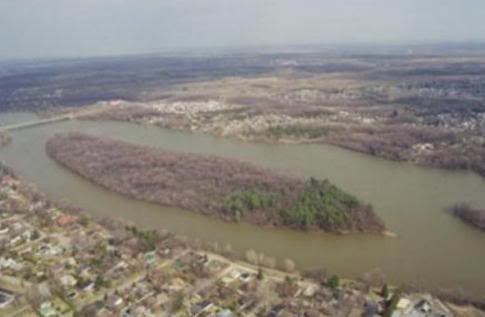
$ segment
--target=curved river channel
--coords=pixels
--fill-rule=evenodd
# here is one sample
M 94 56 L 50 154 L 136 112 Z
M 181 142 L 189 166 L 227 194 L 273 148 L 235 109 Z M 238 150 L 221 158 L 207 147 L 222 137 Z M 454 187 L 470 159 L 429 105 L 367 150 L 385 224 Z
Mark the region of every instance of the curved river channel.
M 164 228 L 173 232 L 204 240 L 231 244 L 234 250 L 241 252 L 252 249 L 274 256 L 279 260 L 289 257 L 295 260 L 299 268 L 305 269 L 321 267 L 346 277 L 354 277 L 375 268 L 383 269 L 392 283 L 419 283 L 428 287 L 451 288 L 462 287 L 479 297 L 485 296 L 485 233 L 467 226 L 444 211 L 445 207 L 453 203 L 465 201 L 485 205 L 485 179 L 473 173 L 447 171 L 388 161 L 326 145 L 275 145 L 246 143 L 204 135 L 173 131 L 127 123 L 111 122 L 67 121 L 12 132 L 14 143 L 0 150 L 0 158 L 27 180 L 33 182 L 53 199 L 63 199 L 81 207 L 96 217 L 113 216 L 128 219 L 148 228 Z M 169 150 L 219 155 L 236 158 L 297 176 L 326 178 L 368 202 L 373 204 L 377 213 L 384 219 L 389 230 L 397 234 L 397 238 L 368 234 L 341 235 L 299 232 L 284 229 L 264 228 L 246 224 L 231 224 L 179 209 L 158 206 L 124 197 L 101 188 L 63 168 L 47 156 L 44 148 L 46 140 L 54 134 L 68 131 L 80 131 L 95 135 L 110 137 Z

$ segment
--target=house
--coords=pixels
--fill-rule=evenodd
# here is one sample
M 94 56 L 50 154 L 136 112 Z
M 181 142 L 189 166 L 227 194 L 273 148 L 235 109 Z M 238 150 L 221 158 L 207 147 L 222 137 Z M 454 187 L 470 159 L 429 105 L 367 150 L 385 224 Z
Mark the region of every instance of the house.
M 225 309 L 223 310 L 218 313 L 217 313 L 216 317 L 231 317 L 235 316 L 232 312 L 232 311 L 228 309 Z
M 58 315 L 57 312 L 54 307 L 53 307 L 51 302 L 47 301 L 41 304 L 39 311 L 41 316 L 46 317 L 56 316 Z
M 51 219 L 54 220 L 59 216 L 60 212 L 59 210 L 55 208 L 52 208 L 47 211 L 47 212 Z
M 143 305 L 140 306 L 136 307 L 134 310 L 134 316 L 152 316 L 151 312 L 152 311 Z
M 204 264 L 208 262 L 208 256 L 204 254 L 200 255 L 201 254 L 197 254 L 197 260 L 196 258 L 197 263 L 202 264 Z
M 83 290 L 81 291 L 86 291 L 86 292 L 90 291 L 94 289 L 94 284 L 91 280 L 87 279 L 79 282 L 77 284 L 78 289 Z
M 348 317 L 360 317 L 364 314 L 362 314 L 362 310 L 354 307 L 354 309 L 353 307 L 348 315 Z
M 75 278 L 71 275 L 65 275 L 61 277 L 61 283 L 65 286 L 71 287 L 75 286 L 77 282 L 76 278 Z
M 284 305 L 280 304 L 273 306 L 269 314 L 267 315 L 270 317 L 276 317 L 281 315 L 284 311 Z
M 162 305 L 169 302 L 170 299 L 167 293 L 163 292 L 161 293 L 159 293 L 156 297 L 156 302 L 160 305 Z
M 119 270 L 121 271 L 125 270 L 128 266 L 128 265 L 125 261 L 121 261 L 119 262 L 109 270 L 111 271 L 115 271 Z
M 225 284 L 229 284 L 235 280 L 240 279 L 243 273 L 235 269 L 229 273 L 229 276 L 226 276 L 222 278 L 222 280 Z
M 310 285 L 303 291 L 303 295 L 306 297 L 312 297 L 314 296 L 317 289 L 315 285 Z
M 420 311 L 423 313 L 428 313 L 430 312 L 432 307 L 429 301 L 428 301 L 424 299 L 420 301 L 415 305 L 415 309 Z
M 146 264 L 150 265 L 156 262 L 157 260 L 157 256 L 156 251 L 152 251 L 144 254 L 144 259 Z
M 70 292 L 68 295 L 67 295 L 70 300 L 71 298 L 71 300 L 77 297 L 78 293 L 75 291 Z
M 66 227 L 76 222 L 77 218 L 77 217 L 69 215 L 62 213 L 60 213 L 56 220 L 57 224 L 62 227 Z
M 22 233 L 22 237 L 27 240 L 31 240 L 33 234 L 32 231 L 28 230 L 27 230 Z
M 118 317 L 118 314 L 115 313 L 105 308 L 101 308 L 97 313 L 96 316 L 99 317 Z
M 379 309 L 378 304 L 372 301 L 369 301 L 365 303 L 364 308 L 364 313 L 361 315 L 364 317 L 371 317 L 378 316 Z
M 8 233 L 10 229 L 9 228 L 9 227 L 2 225 L 0 225 L 0 235 L 4 235 Z
M 242 272 L 239 278 L 240 281 L 244 283 L 248 283 L 251 279 L 251 274 L 247 272 L 243 272 L 243 274 Z
M 123 299 L 115 294 L 112 294 L 108 296 L 106 303 L 107 307 L 112 308 L 119 308 L 123 303 Z
M 18 182 L 16 179 L 9 175 L 4 175 L 6 176 L 3 176 L 1 181 L 2 185 L 13 186 L 19 183 Z
M 16 245 L 20 244 L 23 239 L 23 237 L 19 235 L 20 236 L 17 236 L 11 240 L 10 240 L 9 244 L 12 246 L 16 246 Z
M 13 295 L 1 290 L 0 291 L 0 308 L 4 308 L 14 301 L 14 297 Z
M 230 272 L 230 276 L 234 279 L 238 279 L 241 276 L 241 272 L 237 270 L 233 270 Z
M 178 278 L 174 278 L 171 282 L 168 288 L 171 292 L 177 292 L 182 290 L 186 288 L 187 286 L 185 282 L 182 279 Z
M 409 312 L 409 311 L 411 307 L 411 302 L 409 299 L 405 298 L 401 298 L 398 302 L 396 306 L 396 310 L 399 310 L 405 313 Z
M 44 207 L 44 203 L 40 201 L 41 202 L 39 202 L 29 205 L 28 211 L 31 212 L 33 212 L 39 210 Z
M 4 257 L 0 258 L 0 269 L 4 269 L 9 268 L 15 271 L 19 271 L 22 270 L 23 266 L 23 264 L 18 262 L 11 258 L 2 258 Z
M 61 247 L 57 246 L 53 246 L 49 244 L 43 244 L 39 249 L 37 253 L 38 256 L 43 256 L 41 257 L 48 256 L 52 256 L 61 254 L 63 251 Z
M 69 266 L 73 266 L 77 265 L 77 263 L 75 259 L 76 258 L 71 257 L 66 260 L 66 264 L 71 265 Z
M 191 314 L 196 316 L 204 312 L 209 310 L 212 306 L 213 308 L 213 303 L 208 300 L 204 300 L 204 301 L 198 303 L 194 305 L 190 308 Z

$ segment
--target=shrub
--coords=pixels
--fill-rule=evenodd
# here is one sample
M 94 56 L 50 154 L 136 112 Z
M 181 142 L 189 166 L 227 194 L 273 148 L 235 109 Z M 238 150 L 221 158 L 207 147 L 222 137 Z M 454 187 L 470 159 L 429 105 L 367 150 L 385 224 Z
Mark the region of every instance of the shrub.
M 485 209 L 481 209 L 470 205 L 466 203 L 461 203 L 452 206 L 449 208 L 453 215 L 461 219 L 465 222 L 470 224 L 480 229 L 485 230 Z
M 333 290 L 337 289 L 339 286 L 340 281 L 338 276 L 336 275 L 332 275 L 327 281 L 327 286 Z

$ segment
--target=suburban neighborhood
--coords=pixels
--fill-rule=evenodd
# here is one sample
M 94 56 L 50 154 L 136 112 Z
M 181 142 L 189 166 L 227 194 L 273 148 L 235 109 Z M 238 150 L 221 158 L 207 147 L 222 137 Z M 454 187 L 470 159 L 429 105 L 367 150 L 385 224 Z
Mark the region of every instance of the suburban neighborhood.
M 146 231 L 116 220 L 96 222 L 70 206 L 55 206 L 29 185 L 22 182 L 7 168 L 2 166 L 0 180 L 0 316 L 7 316 L 215 316 L 219 317 L 240 316 L 398 316 L 457 316 L 458 307 L 444 303 L 428 294 L 405 294 L 384 284 L 379 287 L 371 287 L 360 282 L 347 280 L 342 281 L 335 275 L 311 279 L 303 278 L 294 271 L 294 265 L 286 265 L 288 272 L 279 271 L 236 260 L 195 247 L 188 241 L 165 232 Z

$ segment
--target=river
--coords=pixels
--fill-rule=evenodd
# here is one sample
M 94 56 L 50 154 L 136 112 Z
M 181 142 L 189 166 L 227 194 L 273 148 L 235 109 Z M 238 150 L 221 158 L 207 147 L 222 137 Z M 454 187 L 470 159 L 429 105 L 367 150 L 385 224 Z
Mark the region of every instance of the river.
M 464 201 L 485 205 L 485 179 L 471 172 L 456 172 L 416 166 L 405 163 L 393 162 L 326 145 L 298 145 L 294 144 L 276 145 L 247 143 L 205 135 L 166 130 L 154 127 L 117 122 L 95 122 L 74 120 L 15 131 L 12 144 L 0 150 L 0 158 L 21 175 L 55 200 L 66 200 L 83 208 L 95 217 L 113 216 L 127 219 L 149 228 L 164 228 L 176 233 L 204 240 L 231 244 L 234 250 L 242 252 L 251 248 L 280 259 L 293 258 L 300 269 L 323 268 L 346 277 L 355 277 L 374 268 L 382 268 L 392 283 L 418 283 L 428 287 L 449 288 L 463 287 L 479 297 L 485 295 L 485 233 L 468 226 L 443 211 L 448 205 Z M 247 224 L 227 223 L 175 208 L 163 207 L 127 198 L 99 187 L 65 169 L 47 156 L 44 148 L 46 140 L 52 135 L 68 131 L 80 131 L 94 135 L 110 137 L 169 150 L 218 155 L 240 159 L 296 176 L 326 178 L 373 205 L 377 214 L 383 218 L 389 230 L 397 234 L 397 239 L 373 234 L 357 234 L 343 235 L 299 232 L 286 229 L 263 228 Z

